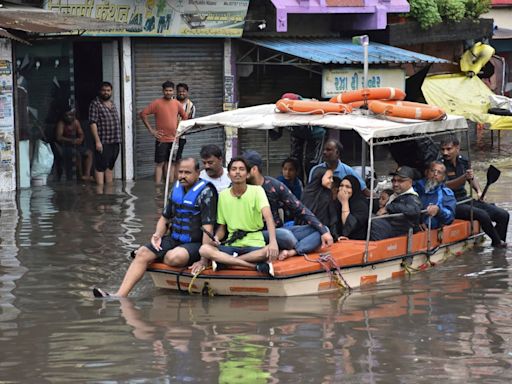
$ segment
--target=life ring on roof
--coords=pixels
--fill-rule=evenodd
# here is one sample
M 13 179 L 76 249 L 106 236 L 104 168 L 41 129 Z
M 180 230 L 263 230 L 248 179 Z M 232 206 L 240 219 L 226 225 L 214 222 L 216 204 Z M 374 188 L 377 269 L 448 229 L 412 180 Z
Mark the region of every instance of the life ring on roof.
M 331 98 L 329 102 L 336 103 L 350 103 L 359 101 L 370 100 L 403 100 L 406 96 L 405 92 L 397 88 L 389 87 L 382 87 L 380 88 L 366 88 L 358 90 L 353 91 L 349 91 L 341 93 Z
M 312 100 L 299 100 L 281 99 L 276 102 L 276 106 L 279 111 L 284 112 L 308 113 L 309 114 L 326 114 L 328 113 L 345 114 L 352 112 L 352 108 L 348 105 L 328 102 Z
M 436 106 L 413 102 L 403 101 L 391 101 L 373 100 L 368 103 L 370 110 L 375 113 L 388 116 L 422 120 L 442 120 L 446 115 L 444 110 Z

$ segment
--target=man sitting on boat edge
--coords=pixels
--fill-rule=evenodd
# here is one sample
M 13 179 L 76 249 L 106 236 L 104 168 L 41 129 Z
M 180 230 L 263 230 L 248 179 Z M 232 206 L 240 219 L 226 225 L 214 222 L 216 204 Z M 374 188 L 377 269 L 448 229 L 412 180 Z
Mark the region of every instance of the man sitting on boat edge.
M 427 211 L 423 219 L 423 225 L 428 226 L 430 221 L 430 229 L 438 228 L 442 226 L 451 224 L 455 218 L 456 202 L 453 191 L 445 186 L 444 182 L 446 177 L 446 168 L 441 161 L 432 161 L 429 167 L 426 171 L 426 178 L 419 180 L 414 184 L 414 188 L 419 195 L 423 205 L 423 209 Z
M 493 204 L 487 203 L 481 199 L 481 189 L 468 160 L 460 155 L 460 141 L 454 136 L 450 136 L 441 141 L 442 161 L 446 167 L 448 180 L 445 184 L 453 190 L 457 201 L 467 200 L 468 196 L 465 187 L 466 181 L 477 194 L 477 199 L 473 199 L 472 205 L 468 202 L 457 205 L 455 215 L 456 219 L 471 220 L 472 215 L 475 220 L 479 221 L 483 231 L 491 238 L 492 246 L 498 248 L 507 248 L 506 238 L 508 225 L 510 216 L 507 211 Z
M 264 191 L 261 187 L 247 184 L 248 166 L 246 160 L 240 157 L 235 157 L 228 163 L 228 174 L 232 183 L 231 187 L 220 192 L 217 213 L 217 219 L 218 227 L 215 234 L 215 244 L 208 243 L 202 245 L 200 249 L 201 261 L 192 266 L 192 274 L 201 272 L 201 266 L 206 267 L 208 259 L 212 261 L 212 269 L 215 271 L 226 266 L 234 266 L 252 269 L 265 274 L 273 275 L 272 261 L 278 256 L 278 248 L 276 238 L 275 227 L 269 203 Z M 263 219 L 265 220 L 270 240 L 267 246 L 262 233 L 263 226 Z M 220 240 L 224 239 L 227 231 L 227 240 L 221 244 Z
M 121 285 L 115 294 L 111 294 L 99 288 L 93 288 L 94 297 L 126 297 L 136 284 L 143 276 L 149 264 L 158 259 L 169 266 L 178 267 L 184 267 L 200 260 L 199 251 L 201 244 L 213 242 L 201 229 L 212 233 L 214 224 L 217 219 L 217 191 L 212 184 L 199 178 L 199 162 L 192 158 L 184 158 L 178 162 L 178 179 L 175 183 L 169 195 L 169 201 L 157 223 L 155 232 L 152 236 L 150 243 L 139 248 L 125 275 Z M 170 219 L 172 226 L 171 232 L 167 235 L 167 223 Z
M 401 166 L 394 172 L 389 174 L 393 176 L 392 182 L 394 193 L 390 198 L 385 207 L 378 210 L 377 216 L 381 216 L 389 214 L 403 214 L 401 216 L 373 220 L 371 224 L 370 240 L 375 241 L 405 235 L 406 235 L 411 227 L 415 233 L 419 230 L 419 226 L 422 204 L 417 193 L 412 186 L 416 172 L 413 168 L 406 166 Z
M 249 172 L 248 183 L 255 185 L 262 186 L 268 199 L 276 227 L 276 236 L 280 251 L 279 256 L 279 260 L 283 260 L 291 256 L 307 254 L 322 246 L 322 248 L 331 246 L 333 242 L 333 238 L 327 227 L 322 224 L 311 211 L 302 204 L 284 184 L 274 178 L 267 176 L 263 176 L 262 169 L 263 160 L 258 152 L 251 150 L 247 150 L 242 155 L 247 161 L 249 168 Z M 289 212 L 299 221 L 307 225 L 295 225 L 287 228 L 283 228 L 283 222 L 279 214 L 279 208 Z M 266 230 L 264 234 L 267 239 Z

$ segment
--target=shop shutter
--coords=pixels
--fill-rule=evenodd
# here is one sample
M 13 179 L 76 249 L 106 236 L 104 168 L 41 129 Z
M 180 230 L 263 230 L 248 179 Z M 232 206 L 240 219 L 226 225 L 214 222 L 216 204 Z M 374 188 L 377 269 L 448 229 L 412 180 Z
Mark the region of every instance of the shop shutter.
M 161 85 L 165 80 L 170 80 L 177 84 L 181 82 L 188 84 L 190 97 L 196 107 L 196 117 L 222 112 L 223 94 L 223 41 L 218 39 L 152 39 L 138 38 L 133 40 L 134 86 L 134 109 L 133 113 L 134 123 L 135 173 L 136 179 L 153 175 L 154 169 L 154 139 L 149 133 L 138 116 L 139 112 L 153 100 L 161 96 Z M 199 149 L 206 144 L 216 144 L 223 148 L 224 144 L 224 132 L 222 128 L 218 128 L 195 134 L 188 135 L 184 155 L 188 156 L 199 157 Z

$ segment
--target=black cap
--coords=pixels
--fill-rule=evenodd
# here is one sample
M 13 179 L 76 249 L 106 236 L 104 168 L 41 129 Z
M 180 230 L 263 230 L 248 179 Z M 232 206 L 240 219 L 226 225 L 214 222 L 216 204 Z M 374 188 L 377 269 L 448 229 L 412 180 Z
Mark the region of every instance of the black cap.
M 251 168 L 255 166 L 261 167 L 263 163 L 263 161 L 261 155 L 257 152 L 253 150 L 245 150 L 247 151 L 243 152 L 242 156 L 248 163 L 249 168 Z
M 395 172 L 391 172 L 390 175 L 393 176 L 398 176 L 402 178 L 406 178 L 413 179 L 415 178 L 416 172 L 413 168 L 406 166 L 401 166 L 397 168 Z

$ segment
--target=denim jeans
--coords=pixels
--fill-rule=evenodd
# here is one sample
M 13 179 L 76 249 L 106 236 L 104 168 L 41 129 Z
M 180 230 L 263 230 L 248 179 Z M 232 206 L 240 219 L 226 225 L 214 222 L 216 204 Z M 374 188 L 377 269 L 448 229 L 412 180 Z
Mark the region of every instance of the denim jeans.
M 321 244 L 321 234 L 313 227 L 309 225 L 297 225 L 285 228 L 276 228 L 276 235 L 278 246 L 280 250 L 288 250 L 295 249 L 297 253 L 301 255 L 309 253 L 317 249 Z M 267 230 L 263 230 L 263 235 L 267 244 L 269 239 Z

